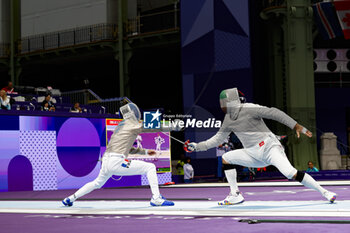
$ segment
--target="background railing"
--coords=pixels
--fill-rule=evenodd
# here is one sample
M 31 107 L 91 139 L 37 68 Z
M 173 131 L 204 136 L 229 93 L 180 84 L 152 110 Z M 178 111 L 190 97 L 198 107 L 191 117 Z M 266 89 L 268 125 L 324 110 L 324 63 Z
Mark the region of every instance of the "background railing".
M 119 113 L 119 109 L 121 106 L 121 101 L 127 97 L 117 97 L 119 98 L 115 98 L 103 100 L 100 102 L 92 102 L 88 105 L 91 106 L 101 107 L 100 113 L 103 114 L 108 113 L 113 114 L 117 114 Z
M 77 90 L 73 91 L 61 92 L 61 97 L 68 103 L 74 104 L 74 103 L 78 102 L 81 104 L 87 105 L 88 104 L 92 102 L 101 102 L 102 100 L 102 98 L 101 98 L 91 90 L 89 89 L 85 89 L 83 90 Z
M 128 20 L 128 24 L 126 28 L 128 36 L 134 36 L 145 33 L 149 33 L 168 30 L 174 29 L 178 29 L 180 24 L 180 12 L 177 8 L 173 10 L 171 10 L 153 13 L 143 15 L 132 18 Z
M 20 53 L 25 53 L 44 50 L 52 49 L 94 42 L 106 40 L 117 40 L 117 26 L 114 24 L 96 24 L 98 25 L 93 25 L 67 30 L 26 37 L 21 39 L 20 45 L 19 49 Z
M 263 8 L 276 7 L 284 5 L 286 5 L 286 2 L 289 0 L 263 0 Z M 314 4 L 319 2 L 323 2 L 323 0 L 311 0 L 311 4 Z
M 118 31 L 117 24 L 110 24 L 106 23 L 104 24 L 100 24 L 81 27 L 73 29 L 42 34 L 22 38 L 19 44 L 18 50 L 20 54 L 23 54 L 33 52 L 60 48 L 102 41 L 118 40 Z M 176 9 L 138 16 L 127 21 L 125 28 L 126 36 L 138 36 L 146 33 L 159 32 L 167 30 L 178 29 L 179 25 L 180 15 L 179 16 L 180 11 Z
M 286 0 L 263 0 L 262 5 L 263 3 L 263 8 L 276 7 L 284 5 Z
M 95 93 L 90 89 L 86 89 L 84 90 L 80 90 L 64 92 L 61 93 L 61 96 L 64 101 L 64 102 L 69 103 L 73 105 L 74 103 L 78 102 L 81 104 L 91 106 L 95 106 L 97 110 L 98 109 L 99 109 L 99 113 L 103 114 L 106 113 L 115 114 L 119 112 L 119 108 L 121 107 L 121 101 L 125 99 L 129 101 L 131 101 L 126 97 L 119 97 L 108 99 L 103 99 L 101 98 Z

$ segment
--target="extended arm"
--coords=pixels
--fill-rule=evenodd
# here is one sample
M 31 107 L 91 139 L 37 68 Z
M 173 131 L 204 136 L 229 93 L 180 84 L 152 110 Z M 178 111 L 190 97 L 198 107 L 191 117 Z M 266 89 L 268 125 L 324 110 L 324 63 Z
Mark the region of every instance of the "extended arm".
M 282 111 L 276 108 L 269 108 L 264 106 L 260 106 L 258 104 L 256 108 L 252 108 L 255 110 L 255 114 L 259 117 L 267 119 L 271 119 L 279 122 L 287 126 L 292 129 L 294 128 L 297 123 L 297 122 L 285 113 Z
M 292 129 L 295 129 L 297 134 L 298 138 L 300 137 L 300 133 L 304 133 L 307 137 L 312 137 L 312 133 L 304 127 L 299 124 L 292 118 L 288 115 L 282 111 L 276 108 L 270 108 L 263 106 L 259 106 L 258 104 L 258 107 L 254 108 L 255 114 L 259 117 L 267 119 L 271 119 L 279 122 L 287 126 Z
M 228 119 L 226 115 L 223 123 L 220 129 L 214 136 L 209 139 L 205 141 L 203 141 L 197 144 L 195 143 L 190 143 L 189 146 L 193 146 L 196 151 L 205 151 L 211 148 L 217 147 L 218 146 L 224 142 L 231 132 L 231 131 L 228 126 Z
M 226 132 L 219 130 L 214 136 L 207 140 L 201 142 L 196 145 L 196 151 L 205 151 L 211 148 L 217 147 L 218 146 L 223 143 L 226 138 L 227 138 L 230 132 Z

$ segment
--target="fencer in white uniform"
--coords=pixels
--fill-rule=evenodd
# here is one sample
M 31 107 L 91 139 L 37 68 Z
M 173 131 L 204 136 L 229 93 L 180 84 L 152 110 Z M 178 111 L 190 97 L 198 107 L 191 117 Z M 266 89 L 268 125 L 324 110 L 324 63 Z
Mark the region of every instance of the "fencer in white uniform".
M 281 144 L 274 134 L 269 129 L 262 119 L 270 119 L 275 120 L 283 124 L 296 131 L 298 138 L 301 132 L 309 137 L 312 137 L 312 133 L 299 124 L 285 113 L 275 108 L 270 108 L 250 103 L 242 103 L 237 88 L 225 89 L 220 94 L 220 105 L 222 109 L 226 114 L 222 125 L 220 129 L 214 136 L 207 140 L 199 143 L 190 143 L 187 148 L 194 151 L 204 151 L 222 144 L 230 133 L 234 132 L 243 145 L 244 149 L 235 150 L 225 153 L 222 157 L 223 164 L 231 164 L 257 168 L 272 165 L 276 167 L 281 173 L 289 179 L 294 179 L 300 182 L 305 186 L 318 191 L 328 200 L 332 203 L 336 200 L 336 194 L 323 188 L 309 175 L 303 172 L 296 170 L 290 163 Z M 225 170 L 225 174 L 230 186 L 230 194 L 222 201 L 217 204 L 221 205 L 230 205 L 242 203 L 244 199 L 238 188 L 236 179 L 237 175 L 236 169 Z
M 97 178 L 93 181 L 86 184 L 75 193 L 61 201 L 66 206 L 72 206 L 75 200 L 89 193 L 95 189 L 101 188 L 112 175 L 123 176 L 137 175 L 146 174 L 148 179 L 152 195 L 150 204 L 153 206 L 172 206 L 174 203 L 165 199 L 159 192 L 158 181 L 155 164 L 137 160 L 127 160 L 128 154 L 147 154 L 151 155 L 155 154 L 155 150 L 148 150 L 140 148 L 134 148 L 133 144 L 138 134 L 145 132 L 165 131 L 176 130 L 177 128 L 171 126 L 167 128 L 155 129 L 145 129 L 141 120 L 141 114 L 137 106 L 133 103 L 129 103 L 119 108 L 123 116 L 124 120 L 119 123 L 111 137 L 106 150 L 102 158 L 102 164 L 100 172 Z

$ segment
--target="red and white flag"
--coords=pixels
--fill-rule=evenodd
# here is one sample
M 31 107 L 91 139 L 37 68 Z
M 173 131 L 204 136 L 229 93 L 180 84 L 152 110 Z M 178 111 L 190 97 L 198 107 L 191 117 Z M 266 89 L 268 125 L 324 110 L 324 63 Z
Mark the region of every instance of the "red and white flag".
M 338 18 L 342 28 L 345 39 L 350 39 L 350 0 L 338 0 L 333 2 L 337 13 Z

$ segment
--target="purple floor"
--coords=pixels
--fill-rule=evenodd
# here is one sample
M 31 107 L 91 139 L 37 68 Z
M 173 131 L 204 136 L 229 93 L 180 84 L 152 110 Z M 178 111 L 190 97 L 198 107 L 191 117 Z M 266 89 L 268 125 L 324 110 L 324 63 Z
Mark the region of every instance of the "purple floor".
M 323 200 L 319 193 L 301 186 L 297 187 L 241 187 L 240 190 L 243 194 L 246 200 L 262 201 L 295 200 Z M 187 198 L 191 199 L 194 198 L 210 198 L 215 201 L 225 198 L 229 192 L 229 187 L 214 187 L 212 188 L 161 188 L 160 190 L 163 196 L 164 196 L 168 199 Z M 138 199 L 142 198 L 147 200 L 150 199 L 151 195 L 149 188 L 119 188 L 117 189 L 102 189 L 96 190 L 86 196 L 82 199 L 124 199 L 128 198 L 133 199 L 133 198 Z M 77 190 L 56 190 L 54 191 L 39 191 L 9 192 L 4 192 L 0 193 L 0 200 L 9 199 L 55 199 L 60 200 L 76 191 Z M 324 186 L 325 188 L 338 194 L 337 200 L 350 200 L 350 186 Z
M 183 232 L 198 233 L 215 232 L 219 233 L 240 232 L 314 232 L 320 233 L 343 232 L 349 232 L 349 224 L 327 224 L 305 223 L 267 223 L 251 224 L 238 222 L 239 218 L 225 217 L 217 217 L 161 216 L 125 216 L 63 215 L 44 214 L 40 215 L 36 214 L 0 214 L 0 233 L 49 233 L 71 232 L 78 233 L 96 233 L 101 232 L 108 233 L 112 232 L 131 233 L 143 232 L 162 233 L 176 233 Z M 255 219 L 288 219 L 280 217 L 271 218 L 261 217 L 257 218 L 251 217 Z M 339 219 L 340 218 L 317 218 L 327 220 Z M 289 219 L 313 219 L 311 218 L 299 218 L 294 217 Z
M 350 232 L 350 224 L 330 224 L 308 223 L 267 223 L 251 224 L 237 222 L 241 218 L 233 217 L 163 216 L 129 216 L 121 215 L 117 216 L 81 215 L 39 214 L 9 214 L 0 214 L 0 233 L 42 233 L 50 232 L 55 233 L 58 232 L 90 233 L 102 232 L 106 233 L 113 232 L 129 232 L 133 233 L 150 232 L 172 233 L 187 232 L 195 233 L 198 232 L 216 232 L 220 233 L 233 232 L 313 232 L 321 233 L 324 232 Z M 308 200 L 323 200 L 319 193 L 310 190 L 304 187 L 240 187 L 247 202 L 248 201 Z M 176 198 L 210 198 L 213 200 L 218 200 L 223 199 L 229 192 L 229 187 L 219 187 L 217 188 L 161 188 L 161 193 L 169 199 Z M 148 199 L 151 197 L 149 188 L 126 188 L 122 189 L 106 189 L 96 190 L 84 197 L 88 199 L 94 199 L 143 198 Z M 56 191 L 18 192 L 8 192 L 0 193 L 0 199 L 55 199 L 59 200 L 75 191 L 73 190 L 58 190 Z M 326 186 L 324 187 L 338 194 L 338 200 L 350 200 L 350 186 Z M 350 220 L 350 218 L 346 218 L 339 216 L 338 218 L 310 217 L 277 217 L 249 217 L 253 219 L 285 219 Z

